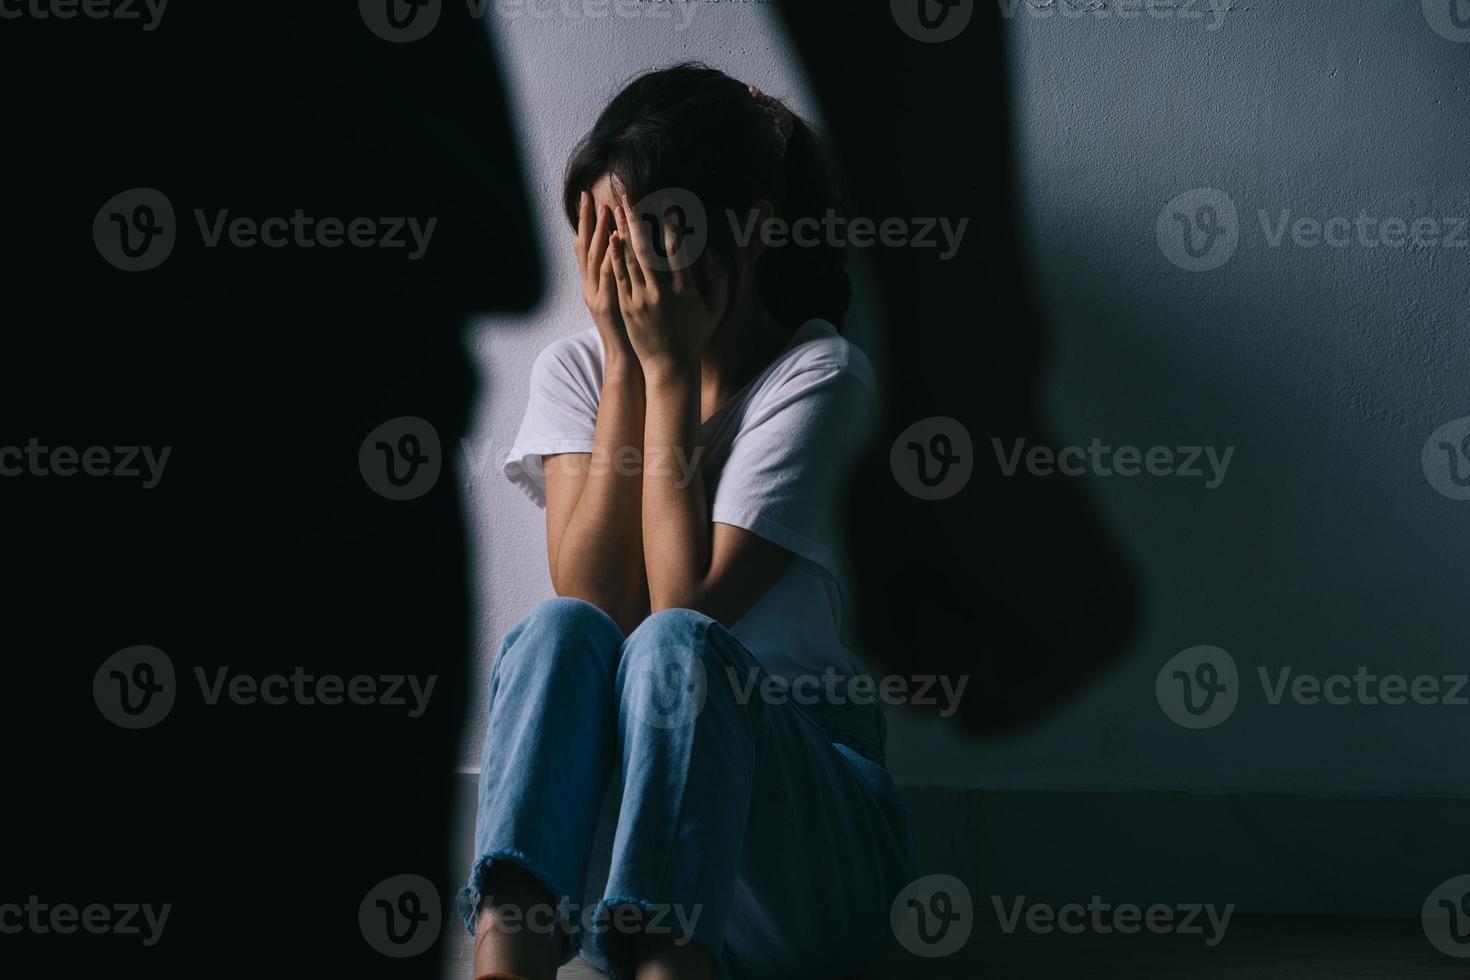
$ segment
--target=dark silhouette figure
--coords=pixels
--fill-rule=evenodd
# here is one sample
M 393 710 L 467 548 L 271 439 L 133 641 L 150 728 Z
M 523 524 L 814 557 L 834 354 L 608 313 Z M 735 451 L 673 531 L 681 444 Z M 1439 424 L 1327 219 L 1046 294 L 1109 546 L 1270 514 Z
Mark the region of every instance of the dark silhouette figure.
M 130 21 L 20 17 L 0 29 L 0 74 L 6 89 L 3 334 L 0 447 L 49 447 L 40 476 L 23 457 L 0 460 L 27 472 L 0 479 L 8 578 L 3 730 L 6 760 L 5 901 L 87 906 L 172 905 L 155 942 L 145 929 L 60 932 L 47 909 L 0 945 L 4 976 L 439 976 L 444 943 L 458 928 L 442 899 L 412 891 L 370 894 L 386 878 L 415 873 L 451 895 L 464 873 L 448 861 L 452 780 L 466 709 L 470 654 L 467 575 L 454 459 L 476 391 L 461 335 L 469 316 L 529 307 L 542 279 L 486 23 L 447 3 L 432 33 L 406 44 L 383 39 L 353 3 L 258 8 L 179 2 L 149 31 Z M 161 721 L 131 730 L 107 718 L 94 697 L 94 677 L 110 654 L 139 644 L 158 648 L 172 668 L 151 661 L 104 671 L 100 691 L 119 702 L 118 718 L 144 720 L 170 690 L 173 704 Z M 148 470 L 115 447 L 171 447 L 159 481 L 83 472 L 88 447 L 106 447 L 113 469 Z M 384 469 L 378 493 L 358 459 L 370 432 L 406 415 L 428 421 L 435 434 L 391 432 L 365 458 Z M 428 928 L 440 941 L 412 959 L 384 955 L 367 940 L 411 948 Z M 408 675 L 435 684 L 417 716 Z M 408 219 L 436 222 L 420 255 Z M 429 490 L 402 497 L 431 465 L 439 471 Z M 145 271 L 123 271 L 104 251 L 121 263 L 163 258 Z

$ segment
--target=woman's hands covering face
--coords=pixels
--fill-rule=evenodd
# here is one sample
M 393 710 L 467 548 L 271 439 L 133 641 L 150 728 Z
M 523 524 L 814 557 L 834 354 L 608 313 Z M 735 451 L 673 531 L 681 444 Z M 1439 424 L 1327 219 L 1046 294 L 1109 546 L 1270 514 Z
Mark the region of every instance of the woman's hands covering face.
M 584 300 L 598 330 L 606 351 L 632 354 L 632 349 L 619 305 L 619 294 L 609 245 L 615 228 L 615 217 L 611 208 L 596 205 L 591 194 L 583 191 L 580 200 L 579 219 L 575 244 Z
M 676 264 L 657 255 L 650 234 L 662 234 L 665 256 L 676 256 L 680 239 L 673 222 L 667 216 L 659 229 L 646 226 L 621 188 L 614 189 L 620 203 L 614 214 L 616 229 L 609 242 L 606 255 L 616 287 L 617 305 L 629 340 L 646 373 L 651 368 L 685 369 L 696 364 L 718 327 L 726 305 L 728 282 L 723 274 L 713 274 L 702 291 L 696 282 L 693 268 L 669 268 Z

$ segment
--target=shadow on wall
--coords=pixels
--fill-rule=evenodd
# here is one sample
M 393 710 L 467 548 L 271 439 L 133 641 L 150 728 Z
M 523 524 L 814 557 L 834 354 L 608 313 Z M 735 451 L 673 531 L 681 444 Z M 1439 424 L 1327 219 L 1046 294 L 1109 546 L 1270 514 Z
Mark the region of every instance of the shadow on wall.
M 991 4 L 943 6 L 938 21 L 918 16 L 903 28 L 902 5 L 863 4 L 844 7 L 786 1 L 781 7 L 822 107 L 830 142 L 850 190 L 849 211 L 854 215 L 971 218 L 971 233 L 953 261 L 936 262 L 931 251 L 882 248 L 873 257 L 881 331 L 870 350 L 887 385 L 878 436 L 850 482 L 848 525 L 865 653 L 887 673 L 971 676 L 957 719 L 972 733 L 1007 732 L 1032 724 L 1074 695 L 1122 652 L 1139 624 L 1141 596 L 1131 565 L 1076 484 L 978 466 L 967 432 L 997 434 L 1048 446 L 1039 415 L 1047 331 L 1034 299 L 1018 224 L 1005 53 L 999 7 Z

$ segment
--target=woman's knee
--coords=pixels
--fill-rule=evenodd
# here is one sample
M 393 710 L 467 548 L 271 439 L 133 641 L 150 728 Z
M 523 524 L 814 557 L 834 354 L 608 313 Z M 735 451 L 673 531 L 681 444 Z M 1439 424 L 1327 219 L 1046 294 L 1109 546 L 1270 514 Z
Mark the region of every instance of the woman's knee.
M 522 620 L 517 628 L 542 628 L 557 631 L 580 631 L 615 634 L 620 642 L 622 635 L 616 624 L 608 614 L 595 605 L 579 598 L 558 596 L 543 601 L 533 608 Z
M 739 682 L 737 663 L 724 643 L 719 640 L 723 627 L 706 615 L 690 609 L 669 609 L 649 616 L 624 642 L 617 672 L 617 694 L 624 707 L 633 717 L 656 728 L 681 728 L 701 718 L 712 703 L 721 704 L 738 700 Z
M 693 609 L 681 608 L 672 608 L 653 613 L 644 619 L 625 641 L 625 651 L 671 646 L 691 647 L 704 645 L 711 627 L 719 629 L 718 624 L 708 616 Z
M 492 687 L 508 678 L 523 679 L 528 676 L 544 678 L 585 676 L 589 673 L 610 676 L 623 640 L 622 633 L 613 620 L 599 608 L 580 599 L 557 597 L 540 603 L 515 626 L 507 636 L 492 672 Z

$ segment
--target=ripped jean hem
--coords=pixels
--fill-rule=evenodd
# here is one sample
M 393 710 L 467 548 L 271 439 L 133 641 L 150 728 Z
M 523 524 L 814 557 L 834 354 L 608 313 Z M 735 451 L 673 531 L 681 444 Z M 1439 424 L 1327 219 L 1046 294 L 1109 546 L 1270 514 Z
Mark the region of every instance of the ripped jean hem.
M 548 877 L 535 866 L 523 852 L 511 848 L 489 852 L 478 859 L 473 867 L 468 883 L 458 892 L 457 907 L 468 933 L 473 936 L 483 900 L 483 881 L 493 865 L 502 862 L 512 864 L 531 875 L 555 898 L 558 894 Z M 564 965 L 577 956 L 582 946 L 581 933 L 558 906 L 556 924 L 560 927 L 564 941 L 560 965 Z

